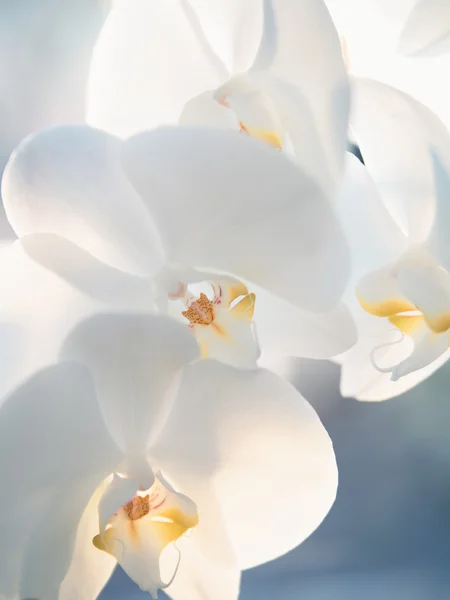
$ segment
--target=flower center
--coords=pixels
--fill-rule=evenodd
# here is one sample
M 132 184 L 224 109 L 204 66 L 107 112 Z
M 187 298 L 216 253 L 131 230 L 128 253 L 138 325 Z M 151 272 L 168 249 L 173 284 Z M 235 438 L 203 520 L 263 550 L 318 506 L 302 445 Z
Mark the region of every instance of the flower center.
M 222 362 L 243 368 L 254 368 L 259 355 L 259 347 L 254 336 L 252 321 L 255 307 L 255 297 L 242 282 L 229 276 L 217 274 L 217 280 L 202 280 L 201 272 L 189 272 L 190 282 L 183 281 L 183 273 L 179 271 L 172 277 L 167 278 L 166 292 L 173 308 L 168 309 L 173 314 L 181 315 L 187 320 L 187 324 L 199 343 L 202 358 L 214 358 Z M 186 310 L 181 310 L 177 307 L 183 303 Z
M 199 299 L 192 302 L 187 310 L 182 312 L 182 315 L 188 319 L 191 324 L 206 325 L 211 325 L 214 320 L 214 310 L 212 301 L 203 293 L 201 293 Z
M 148 514 L 150 510 L 149 496 L 148 495 L 144 497 L 137 496 L 135 497 L 123 507 L 123 509 L 130 520 L 137 520 Z
M 195 527 L 199 521 L 197 508 L 190 498 L 177 492 L 166 483 L 159 473 L 150 489 L 142 493 L 138 492 L 110 516 L 106 525 L 100 527 L 100 533 L 92 540 L 96 547 L 114 556 L 125 571 L 144 591 L 148 591 L 153 596 L 157 596 L 157 590 L 167 587 L 175 576 L 180 558 L 173 544 L 191 528 Z M 106 491 L 104 496 L 108 494 L 107 505 L 114 506 L 114 498 L 118 499 L 119 503 L 124 494 L 129 493 L 131 480 L 115 476 L 114 483 Z M 168 582 L 163 581 L 160 569 L 160 556 L 171 544 L 176 553 Z

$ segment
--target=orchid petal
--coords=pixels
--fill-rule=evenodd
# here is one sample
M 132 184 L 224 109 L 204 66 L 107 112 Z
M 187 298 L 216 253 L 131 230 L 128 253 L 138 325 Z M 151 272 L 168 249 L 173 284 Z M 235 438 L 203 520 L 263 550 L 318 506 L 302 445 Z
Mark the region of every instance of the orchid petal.
M 130 489 L 126 479 L 118 479 L 119 485 L 113 486 L 109 504 L 115 506 L 115 513 L 110 515 L 107 529 L 101 531 L 93 540 L 95 546 L 99 549 L 113 555 L 132 580 L 136 582 L 143 591 L 147 591 L 156 600 L 159 589 L 167 587 L 177 572 L 181 555 L 174 545 L 180 537 L 198 524 L 198 513 L 196 505 L 189 497 L 176 491 L 158 473 L 151 488 L 133 497 L 123 507 L 118 504 L 125 496 L 123 492 Z
M 412 339 L 414 346 L 413 350 L 410 355 L 397 364 L 392 366 L 392 373 L 391 377 L 394 381 L 398 379 L 432 364 L 449 350 L 449 336 L 445 333 L 436 334 L 428 328 L 423 317 L 419 316 L 401 315 L 397 315 L 388 319 L 393 325 Z
M 450 147 L 450 139 L 443 125 L 428 109 L 405 94 L 379 82 L 356 78 L 353 83 L 353 92 L 351 126 L 362 152 L 365 162 L 392 217 L 413 242 L 423 242 L 427 237 L 435 219 L 436 199 L 433 164 L 430 152 L 431 145 Z
M 399 269 L 397 277 L 399 288 L 423 314 L 425 321 L 430 329 L 436 333 L 442 333 L 446 331 L 450 328 L 450 276 L 446 270 L 436 266 L 408 266 Z
M 348 268 L 347 248 L 336 218 L 321 190 L 289 160 L 257 140 L 214 129 L 178 127 L 161 129 L 134 137 L 124 144 L 124 164 L 129 177 L 147 204 L 163 238 L 169 260 L 207 269 L 228 272 L 261 286 L 303 308 L 319 311 L 331 309 L 337 302 L 345 286 Z
M 263 28 L 263 0 L 248 0 L 244 2 L 240 0 L 189 0 L 190 4 L 195 11 L 204 32 L 211 46 L 232 74 L 245 72 L 250 68 L 255 58 L 260 45 Z
M 63 581 L 70 563 L 78 526 L 84 510 L 95 490 L 114 467 L 121 455 L 108 433 L 99 410 L 91 377 L 83 366 L 67 363 L 50 367 L 31 378 L 13 392 L 3 403 L 0 409 L 0 471 L 2 483 L 0 494 L 0 530 L 2 543 L 0 547 L 0 577 L 2 584 L 2 593 L 8 597 L 57 599 L 59 586 Z
M 164 124 L 177 122 L 185 103 L 207 90 L 215 89 L 229 78 L 229 73 L 222 61 L 212 49 L 203 29 L 201 21 L 190 3 L 182 0 L 169 0 L 162 2 L 150 2 L 146 0 L 123 0 L 115 3 L 108 17 L 95 47 L 89 76 L 87 121 L 91 124 L 123 137 Z
M 162 264 L 162 252 L 157 232 L 147 211 L 123 174 L 119 161 L 120 141 L 104 133 L 85 126 L 61 126 L 32 135 L 24 140 L 12 156 L 6 168 L 2 184 L 2 194 L 8 218 L 18 236 L 34 233 L 52 233 L 64 236 L 99 259 L 115 267 L 138 274 L 152 275 Z
M 129 453 L 144 451 L 151 435 L 164 420 L 176 394 L 181 370 L 185 365 L 197 358 L 199 353 L 196 341 L 187 329 L 172 319 L 149 315 L 111 315 L 105 314 L 88 319 L 74 329 L 65 342 L 61 354 L 62 358 L 78 361 L 87 366 L 93 374 L 101 410 L 112 436 L 123 451 Z
M 217 497 L 213 490 L 205 480 L 193 478 L 191 473 L 171 469 L 171 478 L 179 489 L 195 500 L 200 516 L 199 524 L 190 532 L 189 537 L 182 537 L 177 542 L 177 547 L 180 553 L 180 563 L 176 576 L 166 592 L 174 600 L 202 600 L 206 598 L 213 598 L 217 600 L 237 600 L 239 594 L 240 578 L 240 573 L 227 531 L 226 526 Z
M 399 50 L 402 54 L 418 56 L 433 56 L 450 51 L 450 4 L 445 0 L 418 0 L 409 15 L 400 37 Z
M 117 475 L 117 473 L 113 473 L 112 478 L 104 488 L 100 496 L 97 500 L 97 519 L 95 535 L 99 534 L 103 537 L 110 518 L 120 509 L 125 505 L 132 500 L 139 488 L 139 482 L 135 479 L 128 478 Z M 94 536 L 90 537 L 92 541 Z
M 376 187 L 366 167 L 360 163 L 356 157 L 348 153 L 346 158 L 344 175 L 335 200 L 336 210 L 350 248 L 352 260 L 352 273 L 349 287 L 353 295 L 355 286 L 361 277 L 389 263 L 396 261 L 405 249 L 407 242 L 406 238 L 391 217 L 380 198 Z
M 428 52 L 433 58 L 423 58 L 427 52 L 425 48 L 422 57 L 412 59 L 398 53 L 399 37 L 411 8 L 419 0 L 397 0 L 393 2 L 386 0 L 366 0 L 358 3 L 353 0 L 326 0 L 340 34 L 348 70 L 352 74 L 381 81 L 411 95 L 434 111 L 445 123 L 448 129 L 450 125 L 449 101 L 450 95 L 446 80 L 442 77 L 442 73 L 447 72 L 450 64 L 450 54 L 434 55 L 443 50 L 448 42 L 442 38 L 442 43 L 430 47 Z M 421 28 L 426 33 L 428 29 L 425 25 Z
M 263 350 L 282 355 L 320 359 L 325 359 L 347 350 L 356 342 L 356 330 L 349 312 L 345 305 L 340 304 L 330 312 L 317 314 L 304 311 L 281 299 L 253 286 L 256 296 L 255 311 L 254 318 L 258 340 Z
M 379 317 L 387 317 L 399 313 L 416 310 L 416 307 L 411 299 L 407 297 L 403 294 L 394 271 L 395 266 L 391 265 L 370 273 L 361 279 L 356 290 L 357 297 L 363 309 L 370 314 Z
M 180 116 L 179 123 L 182 125 L 190 125 L 211 126 L 218 127 L 222 129 L 231 129 L 239 132 L 239 124 L 236 115 L 227 107 L 217 102 L 212 91 L 207 91 L 186 103 Z
M 265 71 L 258 72 L 254 71 L 250 76 L 257 88 L 269 97 L 275 106 L 285 132 L 293 149 L 293 158 L 302 168 L 309 175 L 328 193 L 333 189 L 333 181 L 328 168 L 323 146 L 313 112 L 304 94 L 297 86 L 287 83 Z
M 159 438 L 149 452 L 167 473 L 186 471 L 193 478 L 201 478 L 211 484 L 216 494 L 239 567 L 243 569 L 271 560 L 298 545 L 316 529 L 329 510 L 334 500 L 337 486 L 337 470 L 331 442 L 316 413 L 295 389 L 272 373 L 261 369 L 249 371 L 237 370 L 214 361 L 203 360 L 186 369 L 176 404 Z
M 450 188 L 450 157 L 441 152 L 433 150 L 432 155 L 437 205 L 436 206 L 436 214 L 433 226 L 431 230 L 426 243 L 429 250 L 440 264 L 449 271 L 450 269 L 450 246 L 448 242 L 448 233 L 450 225 L 450 212 L 449 208 Z
M 62 340 L 75 325 L 89 316 L 102 311 L 147 311 L 153 308 L 153 292 L 149 281 L 132 276 L 107 266 L 63 238 L 50 234 L 37 234 L 23 237 L 8 248 L 0 250 L 0 272 L 2 283 L 2 297 L 0 309 L 0 326 L 2 334 L 0 369 L 0 396 L 40 368 L 56 361 Z
M 340 392 L 345 397 L 353 397 L 361 401 L 383 401 L 400 395 L 415 387 L 435 372 L 450 356 L 449 349 L 430 364 L 408 374 L 403 375 L 397 380 L 392 380 L 392 373 L 388 368 L 402 363 L 412 351 L 411 339 L 405 338 L 402 342 L 401 335 L 389 320 L 371 316 L 360 309 L 360 314 L 354 312 L 361 332 L 358 343 L 343 355 L 334 360 L 342 365 L 341 373 Z M 385 368 L 388 372 L 381 372 L 374 367 L 373 359 L 377 365 Z
M 342 58 L 338 36 L 324 2 L 317 0 L 272 0 L 265 3 L 264 22 L 264 31 L 260 50 L 254 65 L 255 70 L 268 69 L 273 75 L 290 84 L 296 85 L 306 97 L 313 112 L 329 167 L 333 176 L 337 176 L 341 168 L 347 136 L 347 127 L 349 108 L 349 93 L 345 67 Z
M 87 505 L 79 523 L 70 566 L 61 585 L 58 600 L 72 600 L 79 597 L 85 600 L 95 600 L 110 577 L 116 565 L 116 560 L 108 554 L 101 552 L 91 543 L 98 530 L 98 503 L 102 490 L 102 486 L 100 486 Z

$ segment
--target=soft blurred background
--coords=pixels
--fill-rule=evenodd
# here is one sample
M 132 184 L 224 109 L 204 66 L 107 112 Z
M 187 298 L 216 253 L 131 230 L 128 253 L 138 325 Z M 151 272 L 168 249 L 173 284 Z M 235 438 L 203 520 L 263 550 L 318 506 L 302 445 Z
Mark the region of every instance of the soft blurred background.
M 298 549 L 272 563 L 244 573 L 241 600 L 450 600 L 450 397 L 450 363 L 443 367 L 429 380 L 402 397 L 383 403 L 363 403 L 338 397 L 339 368 L 330 363 L 298 360 L 295 364 L 295 381 L 298 388 L 315 407 L 333 439 L 340 471 L 340 486 L 336 503 L 321 527 Z M 107 11 L 108 0 L 0 0 L 0 169 L 4 167 L 9 155 L 20 140 L 35 130 L 58 123 L 83 121 L 85 79 L 92 46 Z M 117 569 L 100 600 L 133 600 L 148 598 Z M 1 217 L 0 239 L 11 237 L 12 233 Z

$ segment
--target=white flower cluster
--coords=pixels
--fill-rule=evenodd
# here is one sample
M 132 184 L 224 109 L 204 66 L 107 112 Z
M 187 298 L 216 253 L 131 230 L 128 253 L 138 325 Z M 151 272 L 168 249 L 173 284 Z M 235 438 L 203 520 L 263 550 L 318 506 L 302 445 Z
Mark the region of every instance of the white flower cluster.
M 450 122 L 450 2 L 435 0 L 281 0 L 115 0 L 95 46 L 89 76 L 86 123 L 39 131 L 23 141 L 10 158 L 1 184 L 5 211 L 18 239 L 0 250 L 0 345 L 0 599 L 96 600 L 117 562 L 154 599 L 162 588 L 175 600 L 237 600 L 241 571 L 278 557 L 300 544 L 319 526 L 334 502 L 339 477 L 331 440 L 311 405 L 278 372 L 280 359 L 291 357 L 332 358 L 341 364 L 341 394 L 361 400 L 385 400 L 406 391 L 433 373 L 450 356 L 450 135 L 446 127 Z M 349 139 L 359 147 L 362 160 L 347 152 Z

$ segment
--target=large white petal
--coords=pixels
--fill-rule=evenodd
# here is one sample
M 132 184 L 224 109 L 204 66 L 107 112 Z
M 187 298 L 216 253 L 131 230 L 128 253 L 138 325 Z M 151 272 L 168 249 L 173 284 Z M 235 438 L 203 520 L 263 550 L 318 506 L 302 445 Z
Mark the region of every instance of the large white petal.
M 222 61 L 212 49 L 203 29 L 203 24 L 190 2 L 181 0 L 150 1 L 146 0 L 121 0 L 116 2 L 108 17 L 95 47 L 89 78 L 87 120 L 91 124 L 123 137 L 166 123 L 176 123 L 186 102 L 205 91 L 215 89 L 229 78 L 229 73 Z
M 247 71 L 253 63 L 260 45 L 263 28 L 263 0 L 226 0 L 187 0 L 195 12 L 203 29 L 204 33 L 210 44 L 232 74 L 241 73 Z
M 321 359 L 329 358 L 350 348 L 356 341 L 356 330 L 350 312 L 342 303 L 328 313 L 311 313 L 301 310 L 290 303 L 253 286 L 252 291 L 256 293 L 254 320 L 256 328 L 256 335 L 263 351 L 281 355 Z
M 338 36 L 323 0 L 271 0 L 264 3 L 264 32 L 260 50 L 254 65 L 256 69 L 269 69 L 271 73 L 281 79 L 298 87 L 308 100 L 318 128 L 329 167 L 333 175 L 337 176 L 342 165 L 343 155 L 346 143 L 349 106 L 349 93 L 346 73 L 340 49 Z
M 388 212 L 381 199 L 367 168 L 352 154 L 347 153 L 344 175 L 335 200 L 336 211 L 346 236 L 351 251 L 351 277 L 349 285 L 353 294 L 359 279 L 366 274 L 398 259 L 406 247 L 407 240 Z
M 225 271 L 260 285 L 295 304 L 314 311 L 329 310 L 336 304 L 345 286 L 348 270 L 347 246 L 332 209 L 318 186 L 288 159 L 259 141 L 230 132 L 204 128 L 180 127 L 162 129 L 136 136 L 124 144 L 124 164 L 129 177 L 147 204 L 157 224 L 170 260 L 202 268 Z
M 184 471 L 193 478 L 202 478 L 213 486 L 222 511 L 222 515 L 240 568 L 245 569 L 272 559 L 297 546 L 317 528 L 333 504 L 337 485 L 337 470 L 331 441 L 314 410 L 295 389 L 272 373 L 264 370 L 243 371 L 204 359 L 186 370 L 176 403 L 158 444 L 150 449 L 151 454 L 167 473 Z
M 426 239 L 434 220 L 436 200 L 433 162 L 430 150 L 433 145 L 440 147 L 450 145 L 450 139 L 442 123 L 425 107 L 403 93 L 379 82 L 363 79 L 354 79 L 351 121 L 351 126 L 361 150 L 367 167 L 377 186 L 382 198 L 391 214 L 401 228 L 414 242 L 421 242 Z
M 400 37 L 399 48 L 400 52 L 407 55 L 422 56 L 430 56 L 450 51 L 450 5 L 447 0 L 418 0 L 409 15 Z
M 0 475 L 2 483 L 0 491 L 0 576 L 2 593 L 8 597 L 57 599 L 60 585 L 70 564 L 78 525 L 84 510 L 96 488 L 114 468 L 121 456 L 108 433 L 98 407 L 93 382 L 87 370 L 83 366 L 67 363 L 51 367 L 32 377 L 8 397 L 0 408 Z
M 312 109 L 304 92 L 299 88 L 276 77 L 265 71 L 253 71 L 251 75 L 251 81 L 265 94 L 269 97 L 275 107 L 283 128 L 293 149 L 293 157 L 307 174 L 313 177 L 320 186 L 328 193 L 333 190 L 333 179 L 326 158 L 323 142 L 319 134 L 319 129 Z
M 440 264 L 448 270 L 450 270 L 450 246 L 448 234 L 450 225 L 450 157 L 445 154 L 441 147 L 440 151 L 434 148 L 432 154 L 435 183 L 436 199 L 436 213 L 434 222 L 426 243 L 429 250 Z
M 168 595 L 174 600 L 200 600 L 212 598 L 219 600 L 237 600 L 240 586 L 240 571 L 230 541 L 220 505 L 214 491 L 207 481 L 198 479 L 188 472 L 172 468 L 170 474 L 171 478 L 178 488 L 194 499 L 199 511 L 200 520 L 198 525 L 185 537 L 178 539 L 176 545 L 180 553 L 180 560 L 179 567 L 173 582 L 166 590 Z
M 95 600 L 109 578 L 116 565 L 116 560 L 110 555 L 97 549 L 92 542 L 93 538 L 98 534 L 99 526 L 98 506 L 103 486 L 101 486 L 91 498 L 79 522 L 70 566 L 61 585 L 58 600 L 72 600 L 76 598 L 82 600 Z
M 0 274 L 2 285 L 0 308 L 0 328 L 1 332 L 0 355 L 0 396 L 26 377 L 40 368 L 56 361 L 63 338 L 79 322 L 90 315 L 106 311 L 147 311 L 153 308 L 152 288 L 149 281 L 129 275 L 105 265 L 63 238 L 49 234 L 28 235 L 0 252 Z
M 8 218 L 18 236 L 33 233 L 52 233 L 63 236 L 103 261 L 118 268 L 140 274 L 153 274 L 162 264 L 162 253 L 158 236 L 149 214 L 122 172 L 119 158 L 121 142 L 115 138 L 97 130 L 81 126 L 62 126 L 42 131 L 25 139 L 13 154 L 6 168 L 2 183 L 2 194 Z
M 90 369 L 94 378 L 100 406 L 108 427 L 116 442 L 123 451 L 132 454 L 145 450 L 149 438 L 162 423 L 171 407 L 179 382 L 180 372 L 184 366 L 199 356 L 198 344 L 186 327 L 172 319 L 158 316 L 129 314 L 117 315 L 104 314 L 96 316 L 83 322 L 70 334 L 63 347 L 61 354 L 62 358 L 79 361 Z
M 432 109 L 450 127 L 450 89 L 442 73 L 448 72 L 450 61 L 450 54 L 444 54 L 432 58 L 422 57 L 412 59 L 398 53 L 399 37 L 408 15 L 417 0 L 363 0 L 356 2 L 352 0 L 326 0 L 343 40 L 349 70 L 352 74 L 382 81 L 409 94 Z M 422 31 L 427 31 L 427 27 L 422 27 Z

